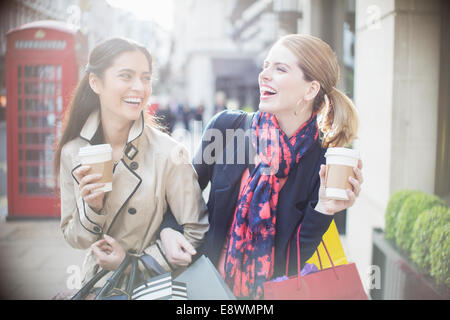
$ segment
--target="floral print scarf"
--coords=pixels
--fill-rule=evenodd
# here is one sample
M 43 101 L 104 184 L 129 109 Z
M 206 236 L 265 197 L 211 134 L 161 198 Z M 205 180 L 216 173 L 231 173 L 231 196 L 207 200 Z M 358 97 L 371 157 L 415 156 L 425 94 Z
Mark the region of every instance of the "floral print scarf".
M 273 114 L 258 111 L 253 118 L 251 139 L 257 154 L 255 166 L 239 195 L 232 228 L 228 241 L 225 262 L 225 280 L 232 290 L 235 296 L 241 298 L 259 299 L 263 298 L 263 283 L 271 279 L 274 268 L 274 244 L 276 224 L 278 197 L 281 188 L 280 179 L 287 178 L 292 169 L 298 164 L 302 157 L 314 144 L 318 140 L 319 132 L 315 114 L 299 128 L 290 139 L 280 128 L 277 119 Z

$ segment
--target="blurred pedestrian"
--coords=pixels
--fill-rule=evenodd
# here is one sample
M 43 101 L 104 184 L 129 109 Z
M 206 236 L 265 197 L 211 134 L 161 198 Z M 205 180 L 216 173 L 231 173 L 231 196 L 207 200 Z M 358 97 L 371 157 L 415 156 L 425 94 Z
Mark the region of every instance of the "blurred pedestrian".
M 184 103 L 179 105 L 179 112 L 181 115 L 182 122 L 185 129 L 189 131 L 190 129 L 189 122 L 190 124 L 191 116 L 191 109 L 188 101 L 186 100 Z
M 187 152 L 178 142 L 159 130 L 155 124 L 144 123 L 143 111 L 151 92 L 152 58 L 147 49 L 132 41 L 115 37 L 98 45 L 91 52 L 85 74 L 76 90 L 62 136 L 55 154 L 55 166 L 60 175 L 61 205 L 61 228 L 67 242 L 74 248 L 88 249 L 83 266 L 83 283 L 91 279 L 98 269 L 115 270 L 121 263 L 127 253 L 141 256 L 148 261 L 154 261 L 168 271 L 172 270 L 162 253 L 156 233 L 164 214 L 169 205 L 180 224 L 184 226 L 183 242 L 178 244 L 184 248 L 186 265 L 201 242 L 208 227 L 206 216 L 207 210 L 192 166 L 182 159 L 173 159 L 174 149 L 178 150 L 176 154 L 186 158 Z M 78 153 L 81 147 L 106 143 L 111 145 L 114 164 L 112 192 L 99 191 L 103 184 L 99 183 L 100 175 L 92 174 L 89 166 L 80 164 Z
M 204 104 L 202 101 L 197 107 L 195 111 L 194 117 L 193 117 L 195 121 L 198 121 L 203 122 L 203 117 L 205 109 Z
M 6 107 L 5 107 L 1 105 L 0 106 L 0 122 L 2 122 L 6 121 Z
M 171 97 L 169 103 L 169 109 L 171 117 L 169 118 L 171 119 L 170 124 L 170 131 L 173 132 L 173 130 L 176 124 L 181 118 L 178 113 L 179 113 L 179 105 L 177 100 L 172 96 Z
M 361 171 L 362 161 L 354 170 L 356 178 L 348 178 L 353 190 L 347 189 L 348 200 L 334 200 L 325 196 L 325 152 L 328 147 L 349 145 L 356 136 L 358 125 L 357 114 L 352 102 L 347 96 L 336 88 L 339 72 L 339 66 L 333 51 L 324 41 L 310 35 L 288 35 L 276 42 L 270 50 L 259 75 L 260 97 L 259 112 L 248 114 L 242 111 L 225 111 L 213 117 L 206 129 L 217 129 L 223 132 L 233 129 L 251 129 L 251 142 L 247 143 L 242 139 L 228 147 L 225 140 L 223 158 L 207 158 L 205 154 L 216 141 L 211 141 L 209 133 L 202 143 L 194 159 L 194 164 L 202 189 L 211 182 L 208 205 L 211 226 L 201 250 L 215 264 L 235 295 L 240 298 L 263 299 L 263 283 L 285 274 L 287 251 L 292 254 L 291 261 L 301 261 L 302 265 L 312 256 L 333 219 L 333 215 L 353 205 L 363 180 Z M 169 226 L 178 229 L 170 215 L 166 214 L 161 235 L 164 250 L 169 261 L 181 251 L 173 242 L 183 236 Z M 222 159 L 234 159 L 228 152 L 239 153 L 242 149 L 246 150 L 245 164 L 224 163 Z M 296 236 L 299 229 L 300 257 L 296 257 Z M 297 265 L 290 263 L 289 274 L 296 273 Z M 251 147 L 256 154 L 255 161 L 250 161 Z M 292 237 L 291 248 L 287 245 Z
M 215 100 L 214 111 L 214 115 L 226 110 L 226 96 L 224 92 L 222 91 L 218 91 L 216 94 Z

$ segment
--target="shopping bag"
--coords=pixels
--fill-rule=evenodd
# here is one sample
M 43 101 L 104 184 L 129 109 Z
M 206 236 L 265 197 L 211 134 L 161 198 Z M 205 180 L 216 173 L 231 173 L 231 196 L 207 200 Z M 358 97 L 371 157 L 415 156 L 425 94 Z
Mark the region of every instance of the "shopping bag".
M 160 271 L 151 269 L 141 257 L 126 254 L 125 258 L 119 266 L 106 281 L 105 285 L 98 290 L 94 289 L 95 284 L 111 272 L 107 270 L 101 270 L 88 281 L 72 298 L 72 300 L 84 300 L 88 294 L 95 291 L 95 300 L 187 300 L 187 293 L 186 284 L 172 279 L 171 273 L 167 273 L 156 275 Z M 144 266 L 145 272 L 141 272 L 138 268 L 139 261 Z M 131 265 L 131 270 L 129 274 L 126 273 L 127 268 Z
M 199 258 L 178 276 L 174 279 L 186 284 L 188 293 L 187 294 L 188 300 L 236 300 L 236 298 L 228 287 L 211 261 L 205 256 L 203 255 Z
M 154 277 L 146 281 L 134 289 L 130 300 L 187 300 L 187 291 L 186 284 L 172 279 L 171 273 L 166 273 L 159 276 Z
M 332 259 L 335 266 L 343 265 L 348 263 L 339 235 L 334 219 L 328 229 L 323 236 L 322 239 L 327 246 L 328 251 Z M 322 267 L 326 269 L 331 267 L 331 262 L 326 259 L 319 261 L 319 257 L 325 257 L 326 255 L 325 249 L 322 243 L 320 243 L 316 251 L 310 259 L 306 263 L 310 264 L 314 264 L 318 268 L 320 268 L 320 263 L 322 263 Z
M 281 281 L 269 281 L 264 283 L 264 299 L 267 300 L 367 300 L 367 296 L 365 292 L 355 264 L 351 263 L 338 266 L 334 264 L 323 240 L 322 244 L 331 264 L 331 268 L 325 269 L 321 268 L 320 271 L 302 276 L 300 270 L 300 252 L 299 237 L 300 227 L 297 232 L 297 275 L 293 276 Z M 286 273 L 286 278 L 289 264 L 289 250 L 287 254 Z

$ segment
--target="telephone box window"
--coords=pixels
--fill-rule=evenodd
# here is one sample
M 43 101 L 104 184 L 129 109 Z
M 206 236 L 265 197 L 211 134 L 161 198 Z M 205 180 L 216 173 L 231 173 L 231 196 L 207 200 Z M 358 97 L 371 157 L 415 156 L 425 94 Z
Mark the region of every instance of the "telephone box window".
M 78 31 L 68 28 L 64 22 L 56 28 L 54 22 L 50 25 L 43 21 L 39 24 L 35 23 L 7 32 L 7 49 L 5 57 L 6 74 L 10 75 L 7 79 L 7 134 L 8 172 L 12 172 L 8 177 L 8 217 L 60 217 L 58 190 L 58 182 L 53 167 L 54 150 L 57 137 L 61 137 L 61 119 L 78 81 L 78 70 L 87 63 L 87 37 Z M 45 30 L 45 36 L 39 39 L 33 38 L 38 30 Z M 77 52 L 74 48 L 83 48 Z

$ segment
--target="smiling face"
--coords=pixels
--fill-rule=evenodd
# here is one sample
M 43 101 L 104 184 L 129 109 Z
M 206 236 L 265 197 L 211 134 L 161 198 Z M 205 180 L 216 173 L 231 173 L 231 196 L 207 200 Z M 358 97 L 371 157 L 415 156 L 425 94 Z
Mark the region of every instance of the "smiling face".
M 270 50 L 264 64 L 263 69 L 259 75 L 260 99 L 259 110 L 271 113 L 276 115 L 287 114 L 292 114 L 302 101 L 309 100 L 308 94 L 311 90 L 311 82 L 305 80 L 304 75 L 298 64 L 297 57 L 286 47 L 278 42 Z
M 146 105 L 151 93 L 151 71 L 149 62 L 144 54 L 139 51 L 128 51 L 121 54 L 115 58 L 113 64 L 106 70 L 101 78 L 91 73 L 90 78 L 90 82 L 92 89 L 99 95 L 101 107 L 102 116 L 118 118 L 127 121 L 133 121 L 138 119 L 142 110 Z

